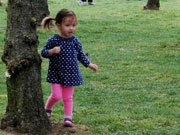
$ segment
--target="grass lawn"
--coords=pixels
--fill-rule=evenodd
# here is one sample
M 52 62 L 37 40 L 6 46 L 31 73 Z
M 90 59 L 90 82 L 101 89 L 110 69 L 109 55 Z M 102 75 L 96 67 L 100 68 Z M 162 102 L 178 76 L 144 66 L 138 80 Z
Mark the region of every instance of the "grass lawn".
M 78 28 L 75 34 L 83 44 L 83 48 L 91 61 L 99 66 L 99 71 L 95 73 L 89 69 L 84 68 L 81 64 L 81 69 L 85 83 L 84 85 L 75 88 L 74 99 L 74 107 L 73 120 L 78 124 L 88 127 L 89 133 L 87 134 L 98 135 L 180 135 L 180 45 L 180 0 L 160 0 L 161 7 L 159 11 L 146 11 L 142 10 L 144 5 L 146 5 L 147 0 L 95 0 L 97 6 L 89 6 L 85 4 L 81 7 L 77 5 L 77 1 L 71 0 L 48 0 L 51 16 L 55 16 L 58 11 L 62 8 L 67 8 L 75 11 L 78 17 Z M 7 103 L 6 89 L 6 85 L 4 73 L 6 70 L 4 63 L 0 59 L 0 119 L 5 111 Z M 6 21 L 5 3 L 4 7 L 0 7 L 0 13 L 1 17 L 0 26 L 0 57 L 3 51 Z M 45 81 L 48 65 L 48 60 L 43 58 L 42 69 L 42 84 L 44 97 L 45 102 L 50 94 L 50 85 Z M 48 38 L 57 32 L 56 30 L 43 32 L 39 29 L 37 32 L 39 36 L 39 53 L 45 44 Z M 58 102 L 54 108 L 51 121 L 59 121 L 63 119 L 63 111 L 62 102 Z M 76 132 L 78 135 L 87 133 Z M 0 134 L 6 135 L 3 131 Z

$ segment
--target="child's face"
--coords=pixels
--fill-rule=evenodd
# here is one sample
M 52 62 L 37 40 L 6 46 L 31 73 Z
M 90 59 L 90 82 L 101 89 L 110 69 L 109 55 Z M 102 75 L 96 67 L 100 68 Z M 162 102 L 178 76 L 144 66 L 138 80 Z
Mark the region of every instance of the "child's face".
M 71 37 L 75 31 L 77 27 L 77 18 L 74 16 L 70 17 L 65 17 L 62 22 L 61 24 L 56 24 L 58 29 L 60 30 L 60 35 L 65 38 Z

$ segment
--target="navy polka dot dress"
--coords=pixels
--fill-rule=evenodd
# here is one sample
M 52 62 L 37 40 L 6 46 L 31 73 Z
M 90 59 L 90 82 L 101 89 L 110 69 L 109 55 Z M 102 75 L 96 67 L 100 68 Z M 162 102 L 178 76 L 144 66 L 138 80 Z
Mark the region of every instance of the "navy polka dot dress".
M 51 83 L 55 83 L 60 84 L 63 86 L 77 86 L 83 84 L 83 81 L 79 66 L 78 65 L 78 60 L 86 67 L 91 63 L 83 51 L 82 46 L 79 40 L 74 36 L 72 36 L 68 38 L 62 38 L 57 34 L 49 38 L 46 44 L 41 52 L 41 55 L 45 58 L 49 58 L 49 65 L 47 77 L 47 82 Z M 60 46 L 61 48 L 61 50 L 59 54 L 54 54 L 50 56 L 48 54 L 48 50 L 53 48 L 56 46 Z

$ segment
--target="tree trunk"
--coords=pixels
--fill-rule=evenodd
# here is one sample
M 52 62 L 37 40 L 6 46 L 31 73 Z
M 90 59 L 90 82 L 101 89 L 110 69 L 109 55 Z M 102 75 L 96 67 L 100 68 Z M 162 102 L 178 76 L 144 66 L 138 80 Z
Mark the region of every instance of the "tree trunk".
M 146 7 L 145 5 L 144 8 L 145 10 L 149 10 L 147 9 L 152 10 L 159 10 L 160 4 L 159 0 L 148 0 Z
M 51 126 L 47 116 L 44 109 L 44 105 L 42 92 L 41 85 L 41 60 L 40 56 L 37 51 L 38 43 L 38 38 L 36 34 L 36 23 L 33 14 L 34 7 L 33 6 L 37 0 L 8 0 L 8 5 L 7 9 L 8 13 L 7 20 L 7 28 L 5 42 L 4 52 L 2 58 L 6 65 L 8 71 L 11 76 L 7 78 L 6 84 L 7 82 L 8 103 L 6 111 L 1 121 L 1 129 L 11 129 L 19 132 L 38 135 L 44 135 L 51 131 Z
M 40 26 L 43 18 L 49 16 L 50 13 L 48 9 L 48 5 L 47 0 L 35 0 L 33 1 L 37 1 L 33 3 L 34 10 L 32 12 L 34 13 L 32 13 L 34 16 L 36 20 L 38 26 Z
M 2 4 L 1 0 L 0 1 L 0 6 L 2 6 Z

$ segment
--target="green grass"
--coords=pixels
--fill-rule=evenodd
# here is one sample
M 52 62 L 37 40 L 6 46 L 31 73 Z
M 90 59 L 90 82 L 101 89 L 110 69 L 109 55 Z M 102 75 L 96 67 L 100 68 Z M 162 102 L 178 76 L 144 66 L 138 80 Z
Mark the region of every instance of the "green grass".
M 89 54 L 89 59 L 99 66 L 99 71 L 95 73 L 81 66 L 81 69 L 85 83 L 83 86 L 79 86 L 75 88 L 74 99 L 74 109 L 73 118 L 76 123 L 84 125 L 88 127 L 92 135 L 96 134 L 103 135 L 140 135 L 144 134 L 149 135 L 176 135 L 180 134 L 180 62 L 180 5 L 180 0 L 160 0 L 161 7 L 159 11 L 147 11 L 141 10 L 147 1 L 145 0 L 140 1 L 136 0 L 95 0 L 97 6 L 88 6 L 86 5 L 79 7 L 76 1 L 70 0 L 48 0 L 51 14 L 53 17 L 62 8 L 67 8 L 75 11 L 78 17 L 78 28 L 75 34 L 83 44 L 84 51 Z M 0 59 L 0 118 L 3 116 L 7 103 L 5 78 L 3 73 L 6 71 L 5 66 Z M 43 59 L 42 68 L 42 84 L 44 96 L 44 101 L 46 101 L 50 93 L 50 85 L 45 81 L 48 65 L 48 60 Z M 41 50 L 48 38 L 58 31 L 44 32 L 37 30 L 39 37 L 40 44 L 38 49 Z M 63 119 L 63 109 L 61 101 L 54 108 L 51 121 L 56 120 Z M 5 28 L 0 29 L 0 54 L 2 56 L 5 32 Z M 6 16 L 5 7 L 0 7 L 0 13 L 3 19 L 0 23 L 0 26 L 6 26 Z

